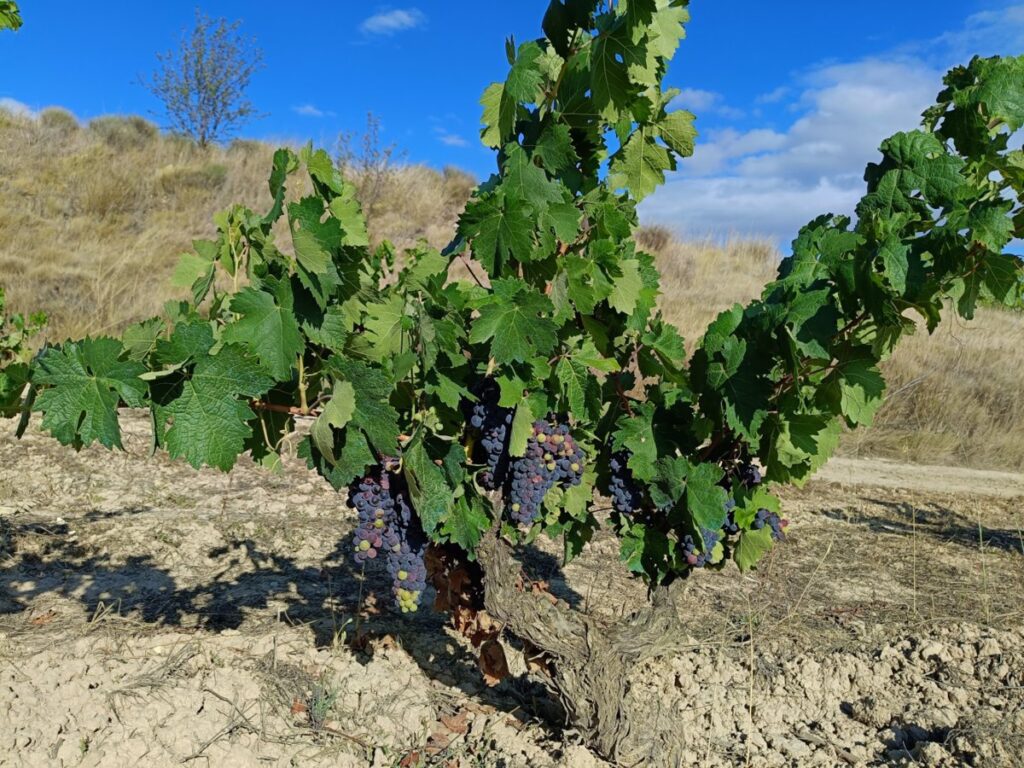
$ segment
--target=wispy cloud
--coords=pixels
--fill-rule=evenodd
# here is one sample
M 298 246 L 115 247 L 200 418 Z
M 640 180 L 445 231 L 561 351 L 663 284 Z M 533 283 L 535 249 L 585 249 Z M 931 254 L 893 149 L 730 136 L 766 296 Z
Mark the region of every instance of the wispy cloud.
M 442 129 L 438 129 L 435 131 L 439 142 L 450 147 L 456 147 L 461 148 L 469 146 L 469 142 L 463 137 L 457 134 L 451 133 Z
M 312 104 L 309 103 L 291 107 L 292 111 L 301 116 L 307 117 L 318 118 L 326 117 L 335 115 L 335 113 L 330 111 L 326 111 L 319 108 Z
M 685 235 L 722 237 L 735 234 L 768 236 L 785 247 L 804 223 L 824 212 L 851 214 L 864 189 L 863 172 L 866 163 L 877 159 L 879 142 L 893 133 L 919 126 L 921 114 L 941 88 L 941 75 L 952 65 L 967 61 L 971 55 L 1013 52 L 1024 47 L 1024 3 L 966 18 L 962 26 L 932 40 L 906 44 L 882 56 L 817 66 L 755 100 L 760 104 L 775 104 L 798 117 L 785 129 L 770 129 L 751 120 L 744 126 L 702 132 L 693 157 L 682 163 L 663 188 L 643 203 L 640 210 L 645 221 L 667 225 Z M 725 102 L 717 93 L 693 89 L 677 98 L 698 113 L 712 111 Z
M 397 33 L 415 28 L 423 24 L 426 20 L 425 14 L 417 8 L 408 8 L 406 9 L 397 9 L 378 13 L 364 20 L 360 26 L 360 31 L 368 35 L 380 35 L 389 36 Z
M 672 101 L 669 107 L 686 109 L 699 114 L 714 114 L 730 120 L 736 120 L 744 117 L 744 112 L 726 104 L 723 95 L 716 92 L 693 88 L 685 88 Z

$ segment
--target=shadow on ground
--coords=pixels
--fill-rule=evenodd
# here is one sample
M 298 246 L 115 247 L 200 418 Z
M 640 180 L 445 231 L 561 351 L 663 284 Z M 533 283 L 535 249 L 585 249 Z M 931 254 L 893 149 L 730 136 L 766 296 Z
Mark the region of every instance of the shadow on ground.
M 972 520 L 948 507 L 935 503 L 928 503 L 916 506 L 905 502 L 896 502 L 867 497 L 863 497 L 864 501 L 885 508 L 891 516 L 874 515 L 860 511 L 852 510 L 848 507 L 822 510 L 822 514 L 832 519 L 865 526 L 873 532 L 925 536 L 947 543 L 952 543 L 976 550 L 981 546 L 1024 555 L 1024 531 L 1017 529 L 1009 529 L 986 527 L 976 520 Z

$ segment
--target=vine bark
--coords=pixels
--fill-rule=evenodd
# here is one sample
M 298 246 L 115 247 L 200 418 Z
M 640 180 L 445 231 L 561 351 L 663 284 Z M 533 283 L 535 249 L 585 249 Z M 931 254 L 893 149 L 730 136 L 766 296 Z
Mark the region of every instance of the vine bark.
M 543 595 L 523 589 L 522 568 L 495 525 L 478 545 L 476 554 L 483 573 L 484 605 L 488 615 L 502 623 L 505 631 L 539 649 L 549 661 L 545 682 L 564 708 L 570 725 L 604 758 L 624 766 L 640 765 L 655 756 L 662 758 L 671 750 L 671 734 L 658 731 L 651 721 L 649 707 L 638 707 L 629 694 L 629 673 L 642 662 L 668 654 L 678 647 L 681 634 L 673 587 L 663 587 L 653 593 L 651 603 L 630 616 L 611 624 L 552 602 Z

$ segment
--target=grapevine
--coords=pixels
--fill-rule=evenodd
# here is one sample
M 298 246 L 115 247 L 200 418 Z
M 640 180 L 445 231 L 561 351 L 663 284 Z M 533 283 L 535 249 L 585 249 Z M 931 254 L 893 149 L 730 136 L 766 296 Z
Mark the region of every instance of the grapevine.
M 455 621 L 493 652 L 496 632 L 513 634 L 546 654 L 551 681 L 577 727 L 604 755 L 617 757 L 647 730 L 630 723 L 623 704 L 627 666 L 662 648 L 667 590 L 697 570 L 756 567 L 787 528 L 774 487 L 806 481 L 834 452 L 842 431 L 869 425 L 886 392 L 880 365 L 921 317 L 931 332 L 945 313 L 970 318 L 979 302 L 1017 306 L 1022 297 L 1023 262 L 1007 249 L 1024 234 L 1023 57 L 978 58 L 952 70 L 920 126 L 884 140 L 853 218 L 827 213 L 804 226 L 759 299 L 719 314 L 688 355 L 682 337 L 658 309 L 660 277 L 653 259 L 634 243 L 638 207 L 695 148 L 695 115 L 672 107 L 677 92 L 662 85 L 689 18 L 686 0 L 552 0 L 539 39 L 507 45 L 509 76 L 484 91 L 482 141 L 496 152 L 497 172 L 477 189 L 459 220 L 457 236 L 442 253 L 423 245 L 398 255 L 388 242 L 372 248 L 355 189 L 322 149 L 278 150 L 274 155 L 265 210 L 235 206 L 217 215 L 215 238 L 197 241 L 176 272 L 191 286 L 184 300 L 122 334 L 69 341 L 6 368 L 41 427 L 66 446 L 121 448 L 120 408 L 148 408 L 156 447 L 189 464 L 230 470 L 242 455 L 274 465 L 299 419 L 312 421 L 298 455 L 349 500 L 358 520 L 352 546 L 358 562 L 374 566 L 383 554 L 400 610 L 414 610 L 446 574 L 461 574 L 456 597 L 438 594 L 440 605 L 460 606 Z M 623 566 L 649 586 L 653 605 L 619 629 L 559 609 L 527 590 L 508 547 L 542 533 L 564 539 L 566 561 L 577 557 L 602 525 L 618 538 Z M 611 494 L 614 515 L 603 515 L 599 492 Z M 455 265 L 470 266 L 476 280 L 459 280 Z

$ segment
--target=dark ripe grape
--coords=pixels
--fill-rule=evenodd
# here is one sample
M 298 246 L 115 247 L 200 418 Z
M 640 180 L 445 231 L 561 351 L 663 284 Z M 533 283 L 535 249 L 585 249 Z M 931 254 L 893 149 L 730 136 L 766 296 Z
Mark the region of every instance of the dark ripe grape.
M 749 489 L 759 485 L 762 481 L 762 475 L 760 469 L 752 463 L 748 462 L 740 466 L 739 477 L 740 481 L 745 487 Z
M 727 518 L 724 527 L 725 533 L 728 535 L 736 535 L 739 531 L 739 527 L 734 518 L 734 513 L 737 505 L 735 499 L 729 497 L 724 504 L 724 507 L 727 514 Z
M 778 541 L 784 540 L 785 536 L 784 530 L 788 525 L 788 521 L 783 519 L 778 515 L 766 509 L 759 509 L 756 515 L 753 525 L 754 530 L 761 530 L 767 525 L 771 531 L 771 538 Z
M 563 487 L 579 485 L 582 481 L 585 465 L 585 456 L 581 447 L 575 442 L 567 425 L 538 421 L 533 424 L 524 456 L 513 459 L 507 491 L 508 501 L 507 507 L 510 518 L 518 525 L 532 525 L 539 515 L 543 500 L 548 491 L 557 484 Z
M 513 417 L 513 409 L 499 407 L 500 389 L 493 379 L 487 378 L 473 388 L 473 393 L 479 399 L 475 402 L 464 401 L 463 406 L 470 427 L 477 435 L 477 440 L 474 450 L 474 460 L 487 465 L 477 476 L 481 485 L 490 490 L 499 487 L 504 480 L 508 467 L 507 442 Z
M 682 540 L 682 548 L 684 557 L 689 565 L 694 568 L 703 568 L 711 562 L 713 550 L 721 539 L 721 531 L 713 531 L 706 529 L 701 529 L 702 543 L 698 546 L 691 535 L 684 536 Z
M 631 516 L 642 507 L 643 496 L 639 486 L 635 481 L 632 471 L 628 466 L 628 462 L 631 457 L 631 453 L 627 451 L 619 451 L 611 456 L 609 460 L 610 479 L 609 484 L 609 490 L 613 503 L 614 508 L 621 514 Z
M 374 560 L 385 545 L 394 522 L 394 502 L 390 493 L 390 481 L 387 474 L 376 467 L 371 473 L 350 486 L 347 504 L 356 509 L 359 521 L 353 539 L 354 555 L 356 562 L 363 563 L 367 560 Z

